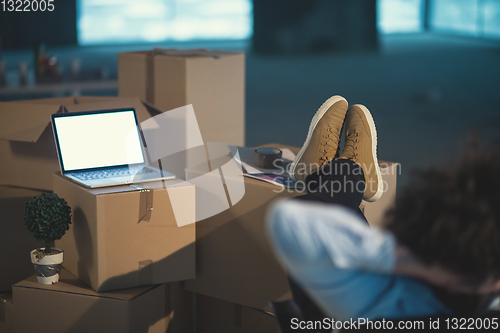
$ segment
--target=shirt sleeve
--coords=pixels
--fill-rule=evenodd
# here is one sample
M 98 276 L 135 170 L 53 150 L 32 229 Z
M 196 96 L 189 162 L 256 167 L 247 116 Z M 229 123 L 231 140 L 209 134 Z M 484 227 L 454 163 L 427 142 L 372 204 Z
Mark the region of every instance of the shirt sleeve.
M 388 232 L 370 227 L 353 211 L 339 205 L 328 205 L 316 203 L 307 203 L 293 200 L 279 203 L 273 207 L 269 215 L 268 222 L 269 234 L 277 254 L 286 267 L 292 271 L 298 268 L 316 265 L 325 265 L 333 268 L 357 270 L 366 270 L 381 273 L 392 273 L 394 269 L 395 259 L 394 255 L 396 243 L 394 236 Z
M 391 274 L 394 269 L 396 239 L 391 233 L 370 227 L 354 212 L 342 206 L 290 200 L 276 204 L 268 214 L 268 231 L 277 256 L 289 273 L 294 278 L 328 315 L 339 320 L 348 320 L 352 318 L 362 318 L 377 319 L 384 318 L 406 318 L 412 316 L 421 316 L 450 313 L 425 285 L 415 279 Z

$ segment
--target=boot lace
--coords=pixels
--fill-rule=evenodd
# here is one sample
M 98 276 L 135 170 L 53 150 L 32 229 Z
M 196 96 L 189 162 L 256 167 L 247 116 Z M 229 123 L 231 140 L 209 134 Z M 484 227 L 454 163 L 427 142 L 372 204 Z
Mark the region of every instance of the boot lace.
M 322 165 L 328 162 L 336 155 L 340 136 L 340 131 L 338 128 L 334 129 L 329 125 L 326 125 L 324 133 L 322 135 L 319 153 L 321 154 L 319 157 L 319 164 Z
M 341 157 L 349 159 L 355 161 L 353 162 L 357 162 L 359 156 L 358 155 L 358 142 L 359 132 L 355 131 L 353 131 L 347 135 L 344 148 L 342 152 Z

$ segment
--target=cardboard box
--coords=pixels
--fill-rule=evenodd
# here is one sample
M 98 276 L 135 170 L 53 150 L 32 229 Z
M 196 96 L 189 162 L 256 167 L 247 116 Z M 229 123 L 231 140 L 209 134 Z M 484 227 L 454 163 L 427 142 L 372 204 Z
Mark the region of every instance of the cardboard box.
M 215 332 L 222 333 L 231 333 L 235 332 L 248 333 L 279 333 L 280 331 L 276 318 L 272 313 L 252 308 L 202 295 L 196 294 L 196 321 L 197 333 L 211 333 Z
M 122 332 L 133 333 L 137 332 L 164 333 L 168 325 L 166 297 L 167 290 L 164 285 L 149 286 L 104 293 L 97 293 L 64 269 L 62 269 L 60 279 L 57 284 L 47 285 L 38 284 L 35 275 L 16 284 L 13 288 L 14 310 L 14 323 L 16 332 L 64 333 L 75 332 Z
M 195 314 L 195 294 L 184 289 L 184 282 L 173 282 L 166 285 L 169 290 L 167 301 L 170 304 L 168 321 L 169 319 L 168 329 L 167 333 L 196 333 Z
M 398 163 L 382 161 L 379 161 L 379 164 L 384 184 L 384 193 L 377 201 L 373 202 L 362 201 L 360 208 L 371 226 L 380 227 L 384 224 L 384 218 L 387 211 L 394 206 L 396 198 L 397 177 L 400 173 L 400 166 Z
M 16 186 L 41 190 L 52 191 L 52 174 L 60 170 L 49 117 L 54 113 L 96 110 L 135 107 L 138 121 L 141 122 L 161 112 L 144 104 L 136 98 L 96 97 L 61 98 L 8 102 L 0 102 L 0 155 L 2 159 L 0 166 L 0 185 Z
M 245 57 L 243 53 L 195 50 L 180 51 L 176 50 L 161 51 L 149 51 L 118 53 L 118 71 L 119 97 L 138 97 L 163 111 L 168 111 L 192 103 L 204 142 L 224 142 L 244 147 L 245 133 Z
M 197 293 L 254 308 L 264 310 L 270 310 L 268 303 L 272 301 L 283 301 L 291 298 L 286 274 L 276 259 L 269 243 L 265 225 L 265 215 L 270 204 L 276 200 L 294 197 L 303 193 L 283 191 L 279 194 L 280 188 L 274 185 L 245 177 L 245 194 L 242 200 L 227 210 L 215 216 L 196 223 L 196 254 L 197 258 L 196 267 L 197 275 L 195 280 L 190 280 L 185 282 L 186 289 Z M 370 223 L 372 219 L 381 219 L 382 213 L 393 203 L 395 191 L 396 174 L 382 171 L 383 177 L 391 187 L 390 191 L 386 192 L 379 201 L 367 204 L 366 218 Z M 297 151 L 299 149 L 276 144 L 266 146 L 283 147 Z M 388 168 L 394 167 L 394 163 L 387 163 Z
M 5 292 L 11 292 L 11 285 L 34 274 L 34 268 L 30 260 L 29 253 L 34 249 L 43 246 L 43 242 L 37 241 L 27 230 L 24 223 L 23 217 L 25 205 L 34 197 L 43 192 L 33 190 L 0 186 L 0 211 L 2 215 L 0 219 L 0 242 L 2 250 L 0 253 L 0 293 Z
M 182 282 L 169 283 L 164 285 L 165 291 L 165 319 L 166 331 L 160 329 L 161 325 L 158 325 L 158 331 L 169 333 L 195 333 L 195 294 L 184 290 Z M 12 293 L 0 295 L 0 332 L 4 333 L 23 332 L 18 330 L 14 330 L 14 307 Z M 84 293 L 91 295 L 97 294 L 86 285 L 82 281 L 78 280 L 66 270 L 63 267 L 61 281 L 63 283 L 68 283 L 85 288 Z M 107 297 L 110 295 L 114 296 L 113 292 L 98 294 L 101 297 Z M 100 318 L 91 318 L 90 320 L 96 321 Z M 154 304 L 148 304 L 145 306 L 154 306 Z M 152 328 L 148 328 L 150 331 L 155 332 Z M 123 291 L 128 293 L 131 289 Z M 58 318 L 61 315 L 57 314 Z M 74 281 L 77 281 L 75 285 Z
M 5 333 L 14 333 L 14 312 L 12 294 L 4 294 L 0 296 L 0 332 Z
M 196 279 L 185 281 L 186 289 L 198 293 L 235 303 L 260 309 L 268 309 L 268 302 L 272 300 L 286 299 L 291 297 L 285 272 L 275 258 L 268 240 L 264 220 L 267 209 L 274 200 L 292 197 L 298 194 L 284 192 L 280 194 L 276 192 L 281 188 L 274 185 L 245 177 L 245 195 L 238 203 L 222 213 L 196 223 Z
M 179 217 L 194 221 L 195 211 L 194 186 L 189 184 L 179 185 L 180 180 L 140 184 L 151 189 L 151 192 L 141 192 L 133 185 L 90 189 L 79 185 L 58 174 L 54 174 L 54 192 L 67 201 L 72 210 L 73 215 L 71 228 L 55 245 L 64 250 L 64 259 L 63 266 L 98 292 L 146 285 L 178 281 L 195 278 L 195 223 L 178 227 Z M 173 204 L 177 205 L 174 213 Z

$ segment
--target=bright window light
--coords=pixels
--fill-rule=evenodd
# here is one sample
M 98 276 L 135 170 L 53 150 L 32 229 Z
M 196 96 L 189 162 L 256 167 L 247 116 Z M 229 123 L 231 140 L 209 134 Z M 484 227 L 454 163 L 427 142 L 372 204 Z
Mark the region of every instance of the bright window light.
M 496 38 L 500 38 L 500 1 L 496 0 L 486 0 L 482 9 L 482 13 L 484 16 L 484 30 L 483 32 L 485 37 Z
M 78 41 L 80 45 L 112 44 L 129 43 L 202 40 L 238 40 L 251 38 L 253 32 L 252 19 L 252 0 L 107 0 L 78 0 Z
M 388 33 L 400 33 L 421 32 L 423 29 L 423 0 L 378 0 L 377 5 L 377 23 L 379 32 L 387 34 Z
M 469 35 L 478 35 L 480 31 L 480 27 L 478 25 L 478 0 L 435 0 L 431 2 L 431 16 L 430 20 L 431 28 L 436 31 L 441 31 L 454 32 Z
M 431 8 L 431 17 L 430 21 L 432 29 L 435 31 L 480 37 L 500 39 L 500 0 L 433 0 Z

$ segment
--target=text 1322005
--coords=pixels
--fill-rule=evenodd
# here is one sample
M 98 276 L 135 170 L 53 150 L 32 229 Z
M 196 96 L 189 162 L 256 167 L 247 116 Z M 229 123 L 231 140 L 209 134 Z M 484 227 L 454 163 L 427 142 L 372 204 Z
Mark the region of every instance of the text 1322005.
M 54 0 L 1 0 L 0 3 L 3 12 L 27 12 L 34 11 L 32 12 L 41 11 L 55 11 Z

